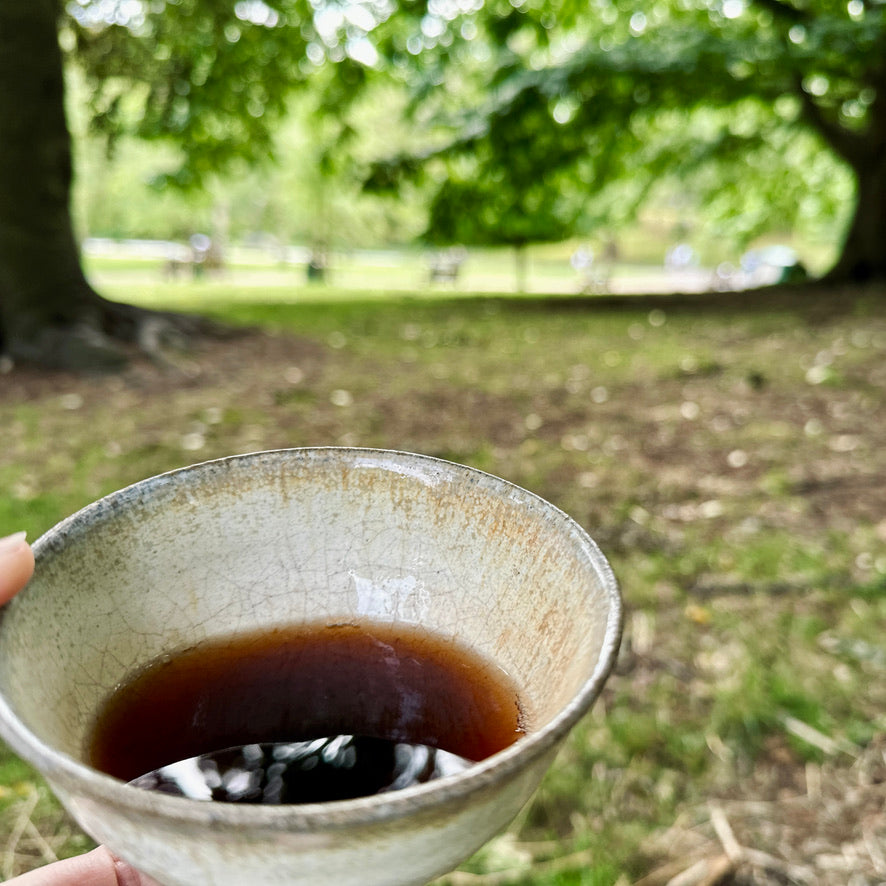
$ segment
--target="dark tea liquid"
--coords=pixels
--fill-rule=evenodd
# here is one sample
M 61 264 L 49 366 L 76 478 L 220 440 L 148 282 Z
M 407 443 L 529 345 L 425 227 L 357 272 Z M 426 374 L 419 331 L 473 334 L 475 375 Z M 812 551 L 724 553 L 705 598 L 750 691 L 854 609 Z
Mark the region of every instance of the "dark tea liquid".
M 142 787 L 203 799 L 263 803 L 299 803 L 346 799 L 405 787 L 456 772 L 509 746 L 523 734 L 522 709 L 514 686 L 502 671 L 466 649 L 417 628 L 363 623 L 296 627 L 235 636 L 202 644 L 149 665 L 109 697 L 99 715 L 89 745 L 90 763 L 98 769 Z

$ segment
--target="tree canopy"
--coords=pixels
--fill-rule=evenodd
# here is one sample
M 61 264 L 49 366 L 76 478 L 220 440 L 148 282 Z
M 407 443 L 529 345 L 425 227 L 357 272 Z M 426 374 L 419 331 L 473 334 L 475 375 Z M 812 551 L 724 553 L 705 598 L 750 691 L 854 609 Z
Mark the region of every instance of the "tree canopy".
M 746 237 L 777 226 L 793 227 L 811 216 L 848 215 L 849 187 L 833 188 L 834 158 L 851 174 L 842 181 L 855 183 L 859 200 L 834 277 L 862 279 L 886 276 L 886 201 L 886 12 L 879 2 L 814 0 L 796 6 L 784 0 L 660 0 L 646 9 L 615 0 L 558 3 L 547 0 L 494 0 L 483 4 L 431 3 L 420 23 L 422 50 L 413 54 L 393 37 L 382 41 L 388 67 L 414 80 L 416 116 L 437 124 L 437 143 L 416 162 L 416 156 L 391 157 L 377 166 L 370 185 L 388 188 L 405 178 L 429 173 L 442 182 L 435 204 L 450 205 L 453 181 L 470 182 L 478 196 L 496 180 L 500 191 L 518 192 L 542 181 L 584 197 L 585 212 L 575 215 L 578 225 L 604 222 L 599 207 L 613 211 L 605 191 L 619 181 L 618 198 L 636 205 L 662 181 L 676 181 L 705 206 L 713 221 L 739 217 Z M 447 213 L 432 210 L 432 227 L 447 230 Z
M 801 226 L 811 218 L 847 215 L 848 187 L 833 188 L 834 157 L 850 171 L 861 197 L 836 274 L 849 277 L 877 276 L 886 271 L 863 245 L 886 231 L 886 177 L 881 169 L 886 128 L 886 28 L 883 5 L 865 0 L 814 0 L 796 5 L 786 0 L 659 0 L 644 10 L 620 0 L 337 0 L 242 0 L 232 4 L 209 0 L 78 0 L 68 6 L 67 43 L 89 75 L 95 125 L 111 138 L 126 130 L 146 138 L 171 138 L 181 147 L 181 163 L 165 176 L 187 187 L 233 162 L 250 164 L 273 155 L 274 131 L 288 109 L 288 90 L 308 80 L 329 115 L 339 119 L 365 86 L 386 77 L 411 90 L 413 124 L 426 140 L 398 154 L 394 144 L 369 177 L 370 188 L 384 189 L 422 178 L 430 191 L 429 240 L 516 243 L 560 238 L 625 215 L 664 182 L 676 182 L 705 207 L 713 225 L 730 219 L 732 230 L 747 239 L 768 229 Z

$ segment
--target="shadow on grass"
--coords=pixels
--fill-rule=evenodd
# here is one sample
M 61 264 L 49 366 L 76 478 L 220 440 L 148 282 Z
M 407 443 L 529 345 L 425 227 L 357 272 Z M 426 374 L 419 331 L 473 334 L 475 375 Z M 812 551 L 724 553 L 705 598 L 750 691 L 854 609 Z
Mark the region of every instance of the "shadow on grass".
M 588 313 L 616 313 L 658 310 L 697 314 L 741 314 L 783 312 L 801 315 L 813 322 L 863 312 L 875 313 L 886 309 L 886 286 L 840 287 L 822 282 L 772 286 L 740 291 L 689 293 L 620 295 L 516 296 L 488 299 L 515 310 L 573 311 Z

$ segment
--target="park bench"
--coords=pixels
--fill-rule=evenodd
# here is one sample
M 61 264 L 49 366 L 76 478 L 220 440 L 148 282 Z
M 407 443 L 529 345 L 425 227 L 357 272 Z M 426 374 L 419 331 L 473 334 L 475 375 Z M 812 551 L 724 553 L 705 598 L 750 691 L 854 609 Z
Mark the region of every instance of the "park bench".
M 460 269 L 466 257 L 463 250 L 448 250 L 432 257 L 429 263 L 429 279 L 431 283 L 440 282 L 456 282 L 460 273 Z

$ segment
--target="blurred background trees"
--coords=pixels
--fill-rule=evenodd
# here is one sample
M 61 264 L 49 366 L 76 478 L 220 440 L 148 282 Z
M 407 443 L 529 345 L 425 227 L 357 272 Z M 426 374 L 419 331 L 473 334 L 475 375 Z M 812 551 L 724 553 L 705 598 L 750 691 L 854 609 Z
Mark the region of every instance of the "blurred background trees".
M 308 19 L 296 3 L 237 3 L 232 13 L 259 21 L 258 33 L 272 31 L 270 52 L 286 56 L 271 71 L 272 88 L 247 66 L 252 90 L 284 93 L 287 85 L 306 83 L 297 107 L 270 105 L 249 122 L 249 153 L 242 156 L 231 138 L 211 148 L 205 164 L 208 97 L 195 104 L 186 97 L 206 90 L 205 70 L 167 70 L 166 75 L 185 79 L 165 89 L 189 121 L 178 128 L 200 135 L 183 141 L 170 116 L 135 114 L 127 126 L 113 87 L 91 67 L 98 50 L 81 35 L 78 62 L 92 72 L 88 90 L 100 130 L 119 140 L 127 132 L 177 146 L 154 171 L 153 181 L 217 182 L 231 161 L 246 174 L 272 216 L 294 219 L 316 211 L 316 166 L 310 156 L 325 152 L 326 194 L 347 192 L 350 223 L 337 216 L 333 230 L 350 232 L 364 211 L 372 218 L 353 245 L 378 245 L 380 230 L 395 242 L 407 242 L 423 229 L 431 243 L 535 242 L 617 228 L 650 204 L 669 205 L 685 229 L 704 228 L 704 235 L 739 252 L 760 234 L 793 232 L 819 238 L 848 229 L 859 175 L 828 143 L 823 126 L 842 127 L 877 154 L 874 101 L 883 27 L 881 12 L 836 4 L 801 14 L 785 3 L 739 2 L 659 3 L 645 12 L 611 3 L 431 2 L 391 5 L 374 2 L 319 3 Z M 368 179 L 371 190 L 396 192 L 397 201 L 366 201 L 355 186 L 374 160 Z M 858 211 L 874 229 L 882 195 Z M 237 217 L 255 219 L 254 207 L 241 200 Z M 204 0 L 175 5 L 192 17 Z M 391 212 L 404 222 L 403 200 L 411 201 L 407 224 L 394 223 Z M 129 29 L 115 28 L 115 40 L 131 40 Z M 226 179 L 229 192 L 245 179 Z M 231 34 L 252 23 L 239 20 Z M 101 5 L 83 0 L 84 10 Z
M 105 303 L 80 276 L 68 212 L 69 148 L 62 109 L 62 63 L 67 74 L 69 125 L 76 138 L 78 181 L 74 206 L 77 234 L 183 238 L 200 229 L 219 239 L 261 235 L 283 243 L 339 240 L 356 246 L 411 242 L 514 245 L 586 237 L 621 227 L 650 205 L 667 205 L 677 225 L 740 250 L 761 234 L 776 232 L 843 239 L 829 276 L 836 281 L 886 277 L 886 11 L 868 0 L 814 0 L 799 6 L 783 0 L 661 0 L 643 9 L 613 0 L 400 0 L 237 0 L 69 0 L 38 0 L 28 4 L 4 4 L 0 17 L 0 95 L 5 176 L 0 183 L 0 334 L 6 351 L 33 359 L 61 356 L 76 329 L 81 350 L 103 349 L 111 337 L 137 338 L 145 317 Z M 65 55 L 48 48 L 57 38 Z
M 372 183 L 381 188 L 428 171 L 441 183 L 432 200 L 431 229 L 449 214 L 435 211 L 438 201 L 449 205 L 452 180 L 471 182 L 479 195 L 496 178 L 515 190 L 526 190 L 545 180 L 555 191 L 567 180 L 572 193 L 584 196 L 584 211 L 574 217 L 577 232 L 630 215 L 652 197 L 667 192 L 681 197 L 687 221 L 699 218 L 740 242 L 771 229 L 796 230 L 850 214 L 840 256 L 830 273 L 833 280 L 865 280 L 886 275 L 886 136 L 886 31 L 883 7 L 857 0 L 846 3 L 824 0 L 796 5 L 780 0 L 703 0 L 699 2 L 658 2 L 647 8 L 605 0 L 560 3 L 522 0 L 493 0 L 462 16 L 455 4 L 428 4 L 439 12 L 421 18 L 420 52 L 388 41 L 390 66 L 419 77 L 414 108 L 417 119 L 434 120 L 450 134 L 417 165 L 406 155 L 378 166 Z

